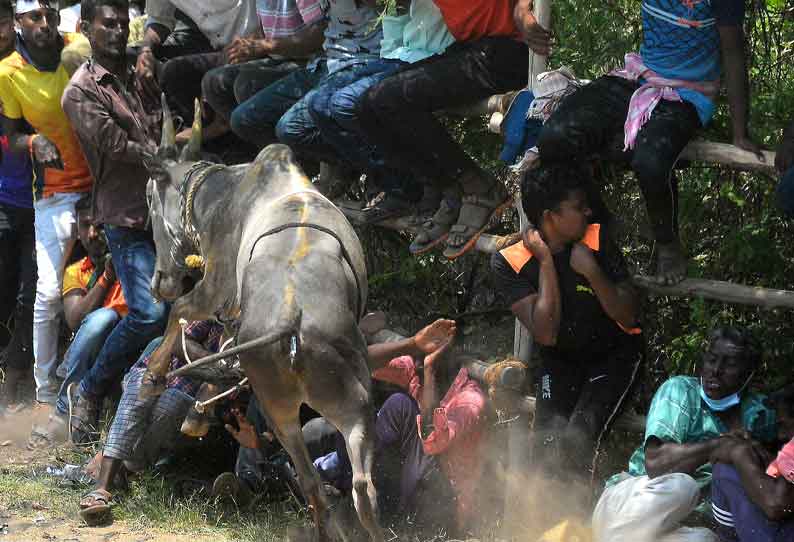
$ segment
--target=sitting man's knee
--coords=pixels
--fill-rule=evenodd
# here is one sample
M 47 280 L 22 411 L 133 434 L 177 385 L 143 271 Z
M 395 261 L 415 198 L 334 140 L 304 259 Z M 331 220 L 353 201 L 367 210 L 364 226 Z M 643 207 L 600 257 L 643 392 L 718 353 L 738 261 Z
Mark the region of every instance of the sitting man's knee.
M 289 115 L 284 115 L 279 120 L 275 128 L 275 135 L 277 140 L 281 143 L 288 145 L 294 145 L 298 143 L 300 139 L 293 123 Z
M 307 106 L 309 114 L 314 121 L 319 124 L 326 124 L 332 122 L 333 118 L 329 106 L 331 102 L 330 98 L 327 93 L 317 92 L 307 97 Z
M 553 117 L 543 126 L 537 140 L 537 146 L 541 159 L 548 161 L 555 161 L 572 159 L 574 153 L 571 148 L 569 135 L 564 124 L 556 121 Z
M 253 114 L 253 108 L 243 104 L 234 109 L 230 117 L 230 127 L 233 133 L 245 141 L 255 141 L 257 128 L 256 121 Z

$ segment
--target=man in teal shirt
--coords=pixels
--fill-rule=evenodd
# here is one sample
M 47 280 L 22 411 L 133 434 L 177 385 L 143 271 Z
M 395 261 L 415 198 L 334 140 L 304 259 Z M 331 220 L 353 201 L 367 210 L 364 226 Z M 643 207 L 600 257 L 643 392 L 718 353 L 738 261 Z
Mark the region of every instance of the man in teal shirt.
M 703 357 L 699 378 L 680 376 L 672 377 L 661 386 L 654 396 L 647 418 L 644 444 L 631 456 L 628 472 L 610 478 L 592 516 L 595 542 L 649 542 L 673 535 L 676 541 L 704 542 L 718 539 L 707 529 L 680 527 L 680 523 L 696 509 L 701 500 L 701 491 L 709 486 L 711 479 L 710 459 L 724 435 L 747 432 L 762 442 L 773 442 L 776 437 L 775 412 L 764 405 L 762 396 L 746 390 L 760 362 L 760 351 L 752 337 L 745 331 L 730 327 L 720 327 L 711 332 L 708 348 Z

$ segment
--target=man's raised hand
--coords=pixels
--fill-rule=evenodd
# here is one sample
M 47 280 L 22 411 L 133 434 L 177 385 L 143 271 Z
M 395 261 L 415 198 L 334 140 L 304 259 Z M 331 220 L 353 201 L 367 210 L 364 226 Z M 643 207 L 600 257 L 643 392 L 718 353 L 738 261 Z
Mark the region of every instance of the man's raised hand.
M 455 335 L 456 331 L 456 322 L 453 320 L 443 319 L 439 319 L 422 329 L 414 335 L 414 340 L 416 347 L 426 355 L 430 355 L 451 342 Z
M 138 56 L 135 70 L 136 86 L 139 92 L 149 104 L 159 104 L 160 96 L 160 90 L 156 75 L 156 69 L 157 61 L 151 49 L 151 48 L 144 47 Z
M 534 4 L 532 0 L 519 0 L 516 4 L 513 14 L 515 24 L 522 38 L 532 51 L 541 56 L 547 56 L 551 53 L 552 35 L 550 31 L 542 27 L 534 16 L 533 11 Z
M 225 428 L 242 447 L 252 449 L 258 449 L 260 445 L 258 436 L 254 427 L 240 411 L 241 410 L 234 408 L 232 412 L 236 419 L 239 429 L 237 431 L 231 424 L 226 424 Z

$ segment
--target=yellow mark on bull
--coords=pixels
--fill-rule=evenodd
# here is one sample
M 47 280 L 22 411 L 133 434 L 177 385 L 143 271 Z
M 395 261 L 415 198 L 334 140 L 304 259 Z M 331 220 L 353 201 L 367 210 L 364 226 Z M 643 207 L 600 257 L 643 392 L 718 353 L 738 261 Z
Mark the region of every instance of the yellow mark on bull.
M 289 262 L 292 266 L 303 259 L 309 253 L 309 243 L 306 228 L 296 228 L 297 234 L 295 250 L 290 254 Z M 303 205 L 301 209 L 300 223 L 305 223 L 308 217 L 309 211 L 309 205 L 302 196 L 302 194 L 296 194 L 289 199 L 297 198 L 302 201 Z

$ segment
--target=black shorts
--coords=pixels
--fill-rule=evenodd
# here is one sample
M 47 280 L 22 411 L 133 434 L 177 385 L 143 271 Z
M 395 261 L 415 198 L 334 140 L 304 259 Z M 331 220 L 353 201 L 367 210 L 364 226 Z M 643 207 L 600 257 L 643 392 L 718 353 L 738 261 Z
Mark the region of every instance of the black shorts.
M 596 450 L 625 401 L 633 385 L 644 355 L 644 342 L 642 336 L 626 336 L 616 347 L 604 353 L 595 355 L 584 351 L 579 358 L 546 350 L 541 353 L 543 364 L 535 373 L 536 399 L 534 452 L 537 460 L 552 459 L 559 461 L 561 457 L 575 457 L 579 467 L 590 466 Z

